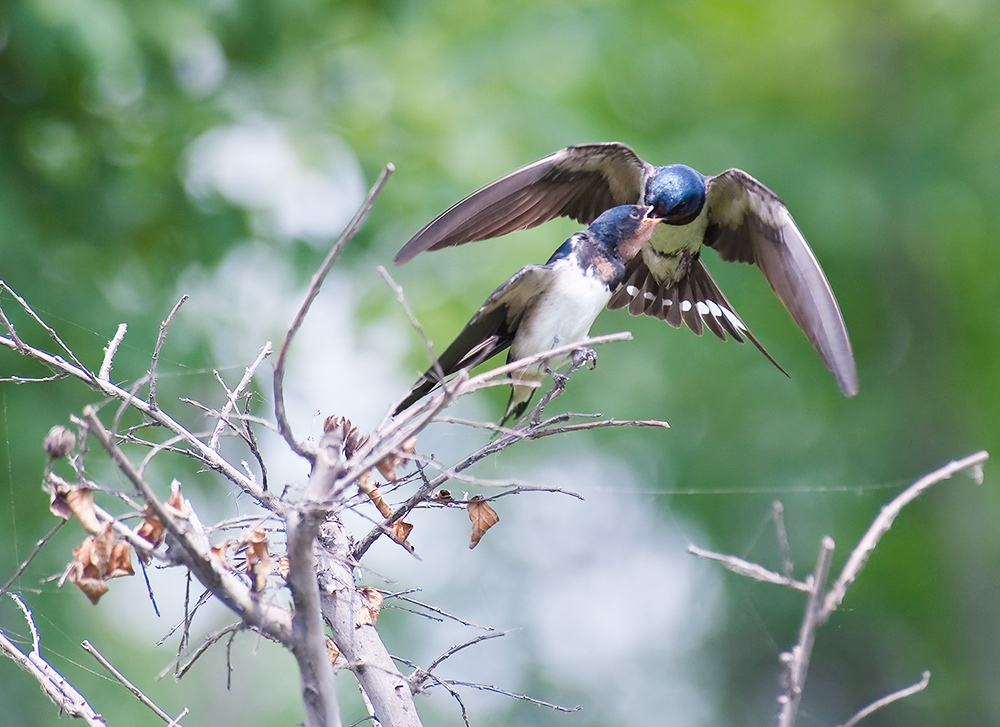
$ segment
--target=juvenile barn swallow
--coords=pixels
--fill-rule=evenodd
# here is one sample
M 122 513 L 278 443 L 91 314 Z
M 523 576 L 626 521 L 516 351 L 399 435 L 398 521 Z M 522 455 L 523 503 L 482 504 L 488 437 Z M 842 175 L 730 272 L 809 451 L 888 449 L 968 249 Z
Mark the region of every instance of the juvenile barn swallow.
M 397 254 L 394 261 L 400 265 L 421 252 L 496 237 L 564 215 L 589 225 L 602 211 L 620 204 L 648 204 L 662 221 L 640 253 L 627 259 L 624 279 L 607 303 L 610 310 L 627 306 L 633 315 L 648 314 L 677 327 L 684 323 L 699 336 L 705 326 L 724 341 L 727 333 L 738 341 L 748 338 L 772 363 L 781 368 L 749 331 L 713 280 L 700 257 L 702 244 L 714 248 L 724 260 L 755 264 L 834 375 L 844 396 L 857 393 L 857 377 L 851 346 L 841 312 L 825 274 L 784 204 L 765 186 L 738 168 L 708 177 L 685 165 L 654 166 L 642 160 L 625 144 L 614 142 L 569 146 L 498 179 L 461 200 L 420 230 Z
M 509 348 L 507 363 L 583 339 L 596 318 L 622 283 L 626 268 L 625 261 L 632 259 L 648 241 L 660 220 L 651 215 L 651 206 L 624 205 L 614 207 L 600 214 L 585 231 L 575 233 L 558 248 L 545 265 L 527 265 L 496 289 L 432 367 L 417 381 L 409 395 L 395 410 L 396 415 L 430 392 L 443 378 L 461 369 L 473 367 Z M 557 369 L 568 362 L 569 355 L 561 355 L 530 364 L 512 374 L 512 391 L 501 424 L 524 413 L 536 387 L 531 384 L 541 380 L 545 371 Z

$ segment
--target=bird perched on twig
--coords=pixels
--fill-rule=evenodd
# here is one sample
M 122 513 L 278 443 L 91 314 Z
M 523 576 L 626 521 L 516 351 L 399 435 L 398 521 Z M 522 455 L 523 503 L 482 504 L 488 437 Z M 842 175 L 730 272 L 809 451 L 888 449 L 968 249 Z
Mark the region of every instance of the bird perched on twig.
M 705 326 L 720 338 L 748 339 L 781 370 L 733 310 L 699 257 L 703 244 L 718 251 L 723 260 L 755 264 L 834 375 L 843 394 L 852 397 L 857 391 L 857 377 L 851 346 L 841 312 L 825 274 L 784 204 L 767 188 L 742 170 L 730 169 L 710 178 L 685 165 L 654 166 L 642 160 L 625 144 L 614 142 L 569 146 L 498 179 L 461 200 L 420 230 L 395 256 L 399 265 L 421 252 L 500 236 L 515 230 L 533 227 L 558 216 L 568 216 L 588 225 L 605 210 L 620 204 L 648 204 L 662 221 L 640 253 L 627 259 L 623 283 L 613 292 L 608 308 L 628 307 L 631 313 L 655 316 L 678 328 L 683 323 L 700 336 Z
M 474 367 L 508 348 L 510 362 L 584 339 L 596 318 L 622 283 L 627 261 L 635 257 L 649 239 L 660 220 L 652 215 L 651 206 L 623 205 L 602 212 L 585 231 L 572 234 L 544 265 L 527 265 L 496 289 L 432 367 L 417 381 L 407 398 L 396 408 L 397 415 L 431 391 L 444 378 L 461 369 Z M 501 423 L 522 416 L 544 372 L 557 369 L 569 361 L 569 355 L 534 362 L 512 373 L 512 392 Z

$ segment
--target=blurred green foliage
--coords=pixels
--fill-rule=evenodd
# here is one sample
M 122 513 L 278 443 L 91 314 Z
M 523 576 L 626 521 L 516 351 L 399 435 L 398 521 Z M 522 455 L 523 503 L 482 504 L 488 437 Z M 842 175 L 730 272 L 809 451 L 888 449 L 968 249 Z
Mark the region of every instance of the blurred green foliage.
M 214 267 L 232 246 L 253 238 L 283 248 L 305 282 L 319 256 L 308 240 L 262 229 L 252 206 L 187 189 L 193 141 L 215 128 L 261 118 L 280 127 L 307 161 L 325 136 L 340 138 L 356 154 L 368 180 L 389 160 L 398 170 L 342 265 L 369 277 L 420 226 L 461 196 L 511 169 L 570 143 L 621 139 L 653 163 L 685 162 L 709 174 L 736 165 L 782 196 L 822 262 L 842 305 L 858 361 L 861 393 L 847 401 L 755 270 L 724 264 L 707 251 L 708 265 L 739 312 L 793 378 L 787 381 L 750 347 L 712 341 L 620 313 L 602 316 L 594 332 L 632 330 L 636 341 L 602 349 L 598 370 L 573 377 L 564 407 L 671 422 L 670 432 L 620 431 L 576 443 L 624 460 L 652 492 L 649 506 L 699 522 L 714 548 L 778 564 L 772 533 L 761 524 L 776 496 L 783 499 L 793 552 L 803 573 L 825 532 L 836 537 L 839 564 L 883 503 L 911 479 L 961 455 L 1000 444 L 1000 275 L 1000 62 L 1000 14 L 984 0 L 863 3 L 710 0 L 666 3 L 467 0 L 463 2 L 165 2 L 15 0 L 0 16 L 0 275 L 38 310 L 78 354 L 94 362 L 122 319 L 131 327 L 115 368 L 131 379 L 145 370 L 158 326 L 178 294 L 175 280 L 192 266 Z M 900 518 L 820 641 L 801 724 L 833 724 L 870 700 L 932 671 L 931 690 L 868 719 L 871 725 L 1000 724 L 996 682 L 1000 669 L 1000 498 L 989 465 L 982 489 L 959 479 L 920 499 Z M 794 641 L 801 599 L 727 578 L 727 611 L 706 654 L 720 711 L 728 724 L 768 724 L 776 708 L 777 653 Z M 94 397 L 72 381 L 49 385 L 0 385 L 0 578 L 4 581 L 52 521 L 39 490 L 44 432 Z M 492 289 L 523 263 L 543 260 L 575 226 L 556 222 L 503 240 L 424 256 L 394 273 L 433 340 L 444 344 Z M 79 594 L 24 579 L 47 643 L 61 659 L 81 660 L 75 644 L 97 628 L 112 609 L 91 609 Z M 12 724 L 50 724 L 54 713 L 28 678 L 4 661 L 0 699 Z M 115 724 L 143 723 L 149 718 L 121 692 L 60 659 Z M 401 316 L 387 288 L 365 288 L 357 326 Z M 76 536 L 65 528 L 29 572 L 39 578 L 60 569 Z M 178 369 L 214 367 L 207 343 L 187 341 Z M 123 639 L 119 659 L 143 664 L 149 645 Z M 426 353 L 414 334 L 404 379 L 424 368 Z M 579 721 L 515 708 L 519 720 L 565 725 Z M 33 373 L 10 353 L 2 354 L 0 375 Z M 294 679 L 284 676 L 291 702 L 274 722 L 296 720 Z M 160 685 L 158 693 L 178 705 L 180 688 Z M 499 414 L 504 393 L 482 394 Z M 372 405 L 382 411 L 399 392 L 388 392 Z M 544 695 L 552 675 L 536 676 Z

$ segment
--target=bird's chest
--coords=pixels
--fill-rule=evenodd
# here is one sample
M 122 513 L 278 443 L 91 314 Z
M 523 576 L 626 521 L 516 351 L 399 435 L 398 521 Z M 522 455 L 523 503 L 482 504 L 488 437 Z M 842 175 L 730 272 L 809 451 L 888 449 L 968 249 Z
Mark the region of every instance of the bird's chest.
M 554 275 L 552 283 L 545 292 L 539 296 L 522 321 L 511 347 L 511 359 L 519 358 L 580 340 L 587 335 L 593 322 L 609 301 L 610 293 L 607 285 L 591 275 L 582 275 L 575 271 L 570 273 Z
M 664 223 L 658 225 L 650 240 L 642 249 L 643 259 L 647 267 L 657 280 L 671 285 L 686 275 L 703 242 L 707 225 L 707 215 L 703 213 L 687 225 L 671 225 Z

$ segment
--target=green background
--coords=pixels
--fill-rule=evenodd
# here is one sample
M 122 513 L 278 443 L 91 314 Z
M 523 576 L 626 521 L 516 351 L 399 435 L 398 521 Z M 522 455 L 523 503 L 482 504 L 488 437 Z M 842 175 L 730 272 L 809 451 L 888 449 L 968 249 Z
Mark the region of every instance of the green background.
M 636 340 L 601 348 L 597 370 L 575 375 L 557 408 L 670 421 L 671 430 L 626 430 L 538 442 L 483 465 L 481 476 L 556 482 L 589 498 L 570 507 L 553 494 L 504 499 L 501 525 L 470 555 L 461 512 L 415 517 L 420 566 L 389 546 L 372 553 L 380 575 L 430 591 L 422 596 L 475 622 L 525 630 L 453 667 L 452 678 L 473 678 L 478 667 L 503 687 L 584 709 L 568 716 L 493 695 L 469 695 L 473 724 L 771 724 L 780 680 L 779 653 L 794 644 L 803 598 L 738 578 L 683 554 L 687 541 L 781 567 L 769 509 L 781 498 L 799 577 L 811 568 L 823 533 L 836 540 L 835 573 L 882 505 L 910 481 L 948 461 L 1000 443 L 999 317 L 1000 15 L 986 2 L 549 2 L 149 2 L 33 0 L 0 10 L 0 273 L 92 367 L 120 321 L 130 325 L 114 371 L 128 386 L 146 371 L 159 324 L 181 293 L 190 293 L 163 350 L 161 402 L 188 422 L 200 422 L 178 395 L 221 404 L 213 367 L 233 386 L 266 338 L 277 341 L 326 246 L 385 162 L 397 168 L 364 229 L 339 262 L 296 355 L 297 432 L 314 435 L 323 415 L 340 414 L 372 428 L 427 363 L 427 353 L 374 266 L 389 267 L 439 351 L 492 289 L 523 264 L 543 261 L 577 225 L 564 220 L 503 239 L 419 257 L 402 269 L 390 258 L 414 231 L 455 200 L 503 173 L 568 144 L 620 139 L 653 163 L 685 162 L 708 174 L 739 166 L 783 198 L 823 264 L 843 309 L 858 363 L 860 394 L 847 401 L 757 272 L 704 257 L 735 308 L 792 378 L 781 377 L 752 347 L 706 339 L 619 311 L 600 316 L 594 333 L 631 330 Z M 928 691 L 868 718 L 869 725 L 1000 724 L 1000 499 L 988 464 L 982 488 L 963 476 L 941 485 L 905 510 L 818 641 L 799 724 L 836 725 L 874 698 L 933 673 Z M 82 533 L 67 525 L 16 585 L 35 613 L 48 656 L 113 724 L 153 723 L 148 712 L 102 674 L 77 645 L 87 637 L 169 712 L 193 708 L 184 724 L 287 724 L 302 719 L 294 662 L 248 635 L 236 640 L 232 693 L 227 690 L 222 646 L 179 685 L 154 679 L 178 644 L 152 647 L 182 612 L 186 584 L 178 574 L 150 572 L 163 619 L 153 621 L 141 577 L 117 584 L 96 610 L 73 588 L 38 581 L 61 570 Z M 44 432 L 96 398 L 80 384 L 0 384 L 0 580 L 5 580 L 53 522 L 40 487 Z M 424 663 L 465 636 L 396 610 L 381 625 L 393 652 Z M 30 678 L 3 659 L 0 700 L 10 724 L 53 724 L 57 715 Z M 233 514 L 234 502 L 212 476 L 166 458 L 156 469 L 163 489 L 180 476 L 205 521 Z M 449 461 L 483 437 L 441 426 L 421 439 L 421 451 Z M 428 724 L 461 724 L 457 705 L 440 693 L 418 703 Z M 496 390 L 456 405 L 456 413 L 496 420 L 507 393 Z M 305 466 L 278 454 L 269 464 L 272 482 L 302 486 Z M 27 341 L 49 345 L 5 295 L 2 303 Z M 579 630 L 533 631 L 538 614 L 579 621 Z M 0 617 L 5 632 L 27 637 L 19 613 L 5 598 Z M 1 375 L 43 373 L 4 351 Z M 228 622 L 220 608 L 195 625 L 195 637 Z M 347 679 L 343 681 L 346 718 L 364 716 Z M 580 652 L 552 659 L 541 632 Z M 522 610 L 498 611 L 493 600 L 522 593 Z M 124 488 L 92 453 L 91 474 Z M 685 633 L 689 643 L 674 648 L 661 631 Z M 562 598 L 530 600 L 535 587 Z M 625 690 L 612 675 L 634 674 Z

